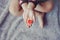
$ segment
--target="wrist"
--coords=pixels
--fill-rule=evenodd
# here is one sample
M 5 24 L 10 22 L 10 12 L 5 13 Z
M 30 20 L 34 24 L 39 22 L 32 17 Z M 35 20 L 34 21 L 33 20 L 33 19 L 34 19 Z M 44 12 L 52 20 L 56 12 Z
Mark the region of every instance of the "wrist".
M 35 7 L 34 3 L 30 2 L 28 4 L 28 8 L 31 9 L 33 9 Z
M 21 6 L 23 10 L 26 10 L 27 8 L 27 3 L 23 3 Z

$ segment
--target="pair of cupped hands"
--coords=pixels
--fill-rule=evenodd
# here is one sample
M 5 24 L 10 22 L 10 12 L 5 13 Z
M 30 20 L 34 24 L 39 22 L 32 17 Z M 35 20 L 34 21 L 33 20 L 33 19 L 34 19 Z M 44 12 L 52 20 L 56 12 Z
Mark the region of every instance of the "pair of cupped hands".
M 28 3 L 25 3 L 21 5 L 24 11 L 23 14 L 23 18 L 26 25 L 26 26 L 30 28 L 31 27 L 34 22 L 35 24 L 36 18 L 37 16 L 39 23 L 39 25 L 42 29 L 43 27 L 43 19 L 44 13 L 42 13 L 38 12 L 38 7 L 36 6 L 35 8 L 35 6 L 31 1 L 30 3 L 26 4 Z

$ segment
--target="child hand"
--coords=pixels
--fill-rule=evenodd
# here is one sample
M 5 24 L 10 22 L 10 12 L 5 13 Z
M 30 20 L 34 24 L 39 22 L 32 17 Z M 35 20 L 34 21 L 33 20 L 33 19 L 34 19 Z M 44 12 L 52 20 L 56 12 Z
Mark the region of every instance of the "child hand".
M 23 5 L 22 3 L 22 7 L 24 11 L 23 16 L 23 18 L 27 26 L 30 27 L 33 23 L 34 21 L 35 23 L 35 18 L 33 8 L 34 8 L 34 4 L 33 3 L 29 3 L 28 6 L 25 2 Z M 28 23 L 28 21 L 29 21 L 29 22 Z M 29 23 L 30 22 L 32 23 Z
M 43 20 L 44 16 L 45 13 L 43 13 L 35 12 L 36 17 L 38 18 L 39 25 L 42 29 L 44 25 L 44 24 Z
M 24 10 L 23 17 L 23 18 L 28 28 L 29 27 L 33 24 L 34 21 L 35 23 L 35 19 L 33 10 L 29 10 L 29 9 L 25 11 Z

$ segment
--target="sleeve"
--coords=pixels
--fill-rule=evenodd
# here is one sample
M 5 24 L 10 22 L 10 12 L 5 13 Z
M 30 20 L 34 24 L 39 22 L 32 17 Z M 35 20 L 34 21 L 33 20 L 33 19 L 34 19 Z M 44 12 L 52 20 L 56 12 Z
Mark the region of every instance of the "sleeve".
M 36 0 L 37 4 L 40 4 L 45 2 L 49 0 Z

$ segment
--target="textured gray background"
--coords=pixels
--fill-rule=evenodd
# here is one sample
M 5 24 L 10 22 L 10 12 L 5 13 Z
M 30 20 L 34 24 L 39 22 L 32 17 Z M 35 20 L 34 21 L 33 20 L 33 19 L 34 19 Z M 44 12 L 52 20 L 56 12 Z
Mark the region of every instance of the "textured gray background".
M 60 4 L 58 0 L 54 0 L 54 5 L 55 3 L 53 10 L 47 14 L 46 13 L 46 18 L 47 22 L 43 29 L 42 29 L 37 25 L 39 25 L 37 20 L 36 19 L 36 24 L 35 22 L 31 28 L 28 28 L 26 27 L 22 18 L 22 16 L 18 17 L 11 15 L 8 10 L 9 2 L 9 0 L 0 0 L 0 40 L 60 40 L 60 26 L 59 28 L 60 24 L 60 12 L 59 14 L 60 10 L 60 5 L 58 4 Z

